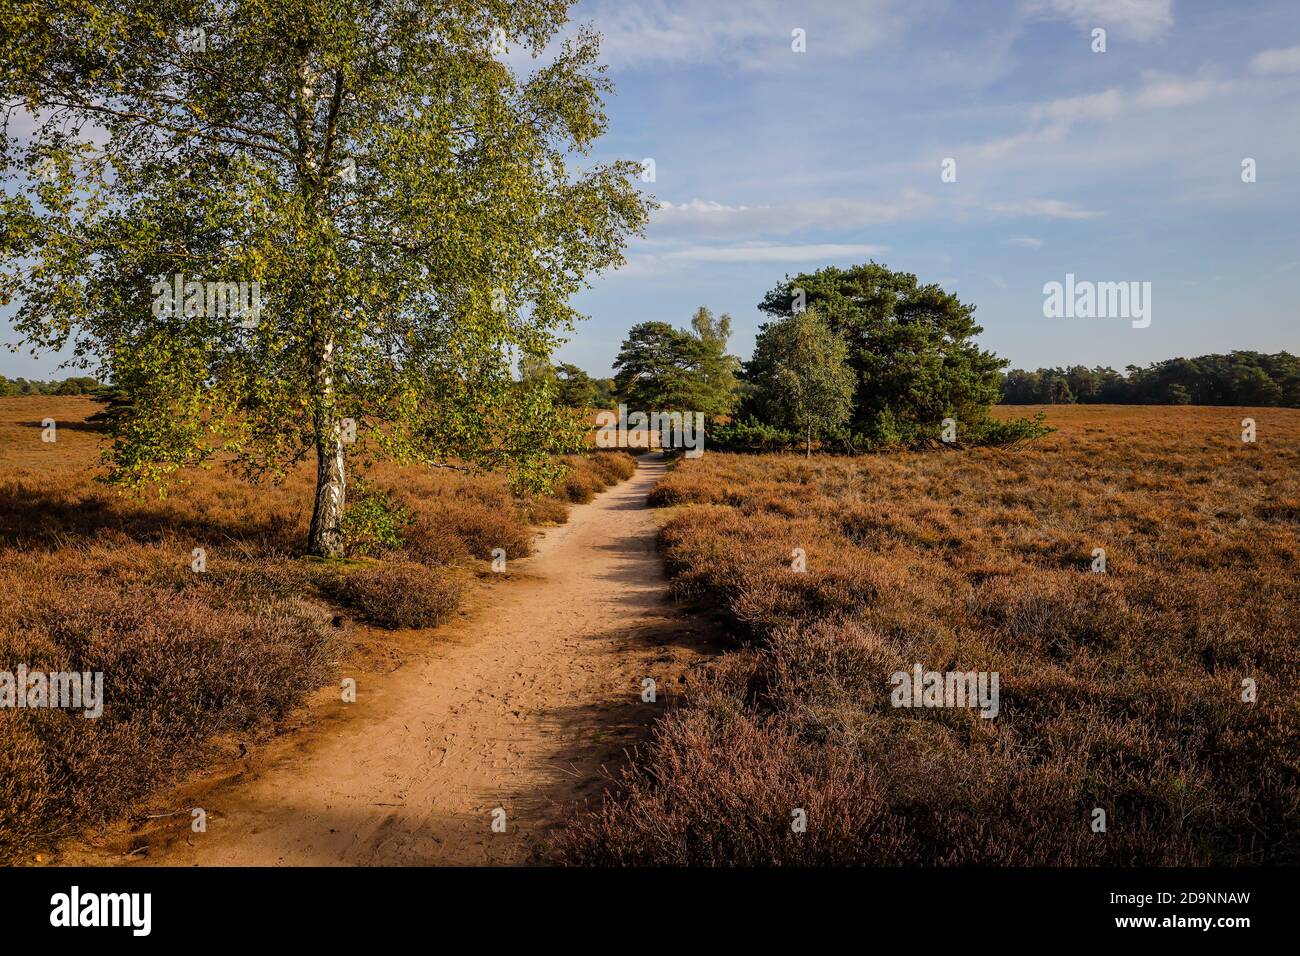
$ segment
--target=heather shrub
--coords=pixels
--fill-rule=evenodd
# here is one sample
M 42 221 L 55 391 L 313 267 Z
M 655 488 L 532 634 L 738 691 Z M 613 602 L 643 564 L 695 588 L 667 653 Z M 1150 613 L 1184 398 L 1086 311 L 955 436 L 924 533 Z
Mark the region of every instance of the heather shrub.
M 504 480 L 473 480 L 457 478 L 451 494 L 416 499 L 409 489 L 402 500 L 413 517 L 407 536 L 406 552 L 413 560 L 433 565 L 457 564 L 467 558 L 491 561 L 493 549 L 502 548 L 510 559 L 528 556 L 533 550 L 533 534 L 528 524 L 561 523 L 567 519 L 567 504 L 588 502 L 597 492 L 635 472 L 635 459 L 622 452 L 603 452 L 567 457 L 568 476 L 557 487 L 552 496 L 513 496 Z
M 521 507 L 525 516 L 530 524 L 537 525 L 554 525 L 563 524 L 568 518 L 568 504 L 555 498 L 547 497 L 531 496 L 521 502 Z
M 338 582 L 331 586 L 331 592 L 342 602 L 358 611 L 371 622 L 386 628 L 432 628 L 443 622 L 459 607 L 464 588 L 460 580 L 447 572 L 417 564 L 390 563 L 347 571 Z
M 606 486 L 614 484 L 631 478 L 636 470 L 636 461 L 634 457 L 626 452 L 609 450 L 595 453 L 582 459 L 581 462 L 596 472 L 601 478 Z
M 103 672 L 103 714 L 94 720 L 63 710 L 0 711 L 0 856 L 8 856 L 76 829 L 112 819 L 159 785 L 201 764 L 208 754 L 203 743 L 220 732 L 253 732 L 281 718 L 311 690 L 327 680 L 338 649 L 323 613 L 295 600 L 270 596 L 243 606 L 195 574 L 172 589 L 116 580 L 113 571 L 99 576 L 84 565 L 50 579 L 35 556 L 0 557 L 0 577 L 28 581 L 27 600 L 0 600 L 0 669 L 12 671 L 22 662 L 29 670 Z
M 581 472 L 573 471 L 562 482 L 562 491 L 566 500 L 575 503 L 585 503 L 591 501 L 597 492 L 603 488 L 603 483 L 599 476 L 591 471 Z

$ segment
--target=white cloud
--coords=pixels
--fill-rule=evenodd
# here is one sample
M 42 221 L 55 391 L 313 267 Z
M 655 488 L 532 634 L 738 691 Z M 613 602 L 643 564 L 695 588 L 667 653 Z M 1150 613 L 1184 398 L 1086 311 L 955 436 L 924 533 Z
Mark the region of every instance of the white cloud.
M 1051 219 L 1086 220 L 1102 217 L 1101 212 L 1080 207 L 1065 201 L 1050 199 L 1028 199 L 1009 202 L 992 202 L 981 204 L 980 208 L 997 216 L 1016 217 L 1035 217 Z
M 1173 0 L 1029 0 L 1025 5 L 1026 12 L 1047 18 L 1066 19 L 1081 28 L 1104 28 L 1135 40 L 1146 41 L 1163 37 L 1173 25 Z
M 905 188 L 895 197 L 877 200 L 834 197 L 769 205 L 732 205 L 695 198 L 679 204 L 664 200 L 653 218 L 649 233 L 660 240 L 679 238 L 757 241 L 769 237 L 814 232 L 845 232 L 899 222 L 924 220 L 944 216 L 999 218 L 1092 219 L 1102 213 L 1056 199 L 1027 199 L 1015 201 L 991 201 L 948 192 L 933 194 Z
M 1055 122 L 1036 129 L 1027 130 L 1016 134 L 978 144 L 970 148 L 970 152 L 978 159 L 997 159 L 1036 145 L 1051 145 L 1059 142 L 1069 133 L 1069 125 L 1064 122 Z
M 1036 119 L 1045 119 L 1068 123 L 1082 120 L 1103 119 L 1119 115 L 1125 108 L 1126 103 L 1130 98 L 1116 88 L 1101 92 L 1059 99 L 1035 106 L 1031 112 L 1031 116 Z
M 1038 249 L 1042 247 L 1044 243 L 1042 239 L 1034 236 L 1014 236 L 1005 240 L 1005 244 L 1018 247 Z
M 1278 74 L 1287 74 L 1300 72 L 1300 46 L 1290 48 L 1265 50 L 1254 56 L 1250 63 L 1250 68 L 1254 73 L 1267 75 Z
M 804 57 L 855 55 L 872 48 L 895 33 L 903 22 L 895 10 L 896 0 L 833 0 L 795 11 L 784 0 L 724 0 L 715 4 L 697 0 L 638 0 L 590 0 L 576 7 L 574 19 L 594 21 L 602 35 L 602 58 L 618 68 L 664 64 L 726 63 L 749 69 L 796 68 Z M 797 54 L 791 50 L 792 29 L 804 29 L 807 53 Z
M 859 260 L 879 254 L 887 250 L 885 246 L 869 244 L 814 243 L 806 244 L 743 243 L 729 246 L 692 246 L 676 250 L 667 254 L 663 258 L 675 260 L 687 260 L 705 262 L 799 262 L 814 261 Z
M 1143 76 L 1140 86 L 1131 89 L 1111 88 L 1103 91 L 1058 99 L 1035 105 L 1029 110 L 1031 127 L 1018 133 L 975 144 L 967 149 L 977 159 L 997 159 L 1038 146 L 1053 146 L 1065 141 L 1076 123 L 1110 121 L 1145 111 L 1171 110 L 1205 101 L 1230 92 L 1238 87 L 1238 81 L 1208 74 L 1188 77 L 1150 71 Z
M 651 229 L 657 235 L 685 235 L 720 238 L 757 237 L 768 235 L 788 235 L 802 231 L 822 229 L 850 229 L 915 218 L 933 210 L 938 203 L 932 196 L 913 190 L 903 190 L 897 197 L 883 200 L 864 200 L 848 198 L 826 198 L 803 201 L 791 201 L 776 205 L 732 205 L 695 198 L 683 203 L 663 202 L 654 215 Z
M 1144 77 L 1143 87 L 1135 94 L 1135 106 L 1144 109 L 1170 109 L 1201 102 L 1211 98 L 1232 91 L 1234 82 L 1213 76 L 1181 77 L 1149 71 Z
M 1127 91 L 1113 88 L 1101 92 L 1060 99 L 1036 106 L 1031 112 L 1032 118 L 1067 124 L 1079 121 L 1109 119 L 1140 109 L 1169 109 L 1200 102 L 1229 90 L 1233 84 L 1210 76 L 1184 77 L 1154 72 L 1145 73 L 1141 87 Z
M 686 202 L 676 204 L 667 200 L 661 202 L 659 212 L 661 216 L 693 217 L 747 212 L 751 207 L 744 205 L 733 206 L 710 200 L 703 200 L 694 198 Z

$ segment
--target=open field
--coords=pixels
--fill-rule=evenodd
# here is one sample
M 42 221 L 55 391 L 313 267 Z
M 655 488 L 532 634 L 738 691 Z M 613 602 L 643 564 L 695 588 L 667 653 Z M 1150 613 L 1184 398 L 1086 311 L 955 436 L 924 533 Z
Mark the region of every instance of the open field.
M 1300 411 L 1196 407 L 1047 407 L 1056 433 L 1024 449 L 885 454 L 856 458 L 717 455 L 680 462 L 652 494 L 652 503 L 675 509 L 659 535 L 675 594 L 722 612 L 738 642 L 684 707 L 667 717 L 601 811 L 569 830 L 563 856 L 573 863 L 688 864 L 1239 864 L 1300 861 Z M 927 671 L 996 672 L 1000 677 L 999 711 L 988 720 L 969 707 L 892 707 L 890 676 L 919 664 Z M 1242 418 L 1257 421 L 1258 442 L 1242 442 Z M 795 548 L 806 553 L 806 573 L 792 570 Z M 791 828 L 795 810 L 806 813 L 806 833 Z M 1092 570 L 1098 547 L 1105 550 L 1105 574 Z
M 101 435 L 84 422 L 99 406 L 84 398 L 46 397 L 0 398 L 0 669 L 104 671 L 107 703 L 99 720 L 60 710 L 0 710 L 0 860 L 47 849 L 61 836 L 123 814 L 137 801 L 214 757 L 267 736 L 285 724 L 310 692 L 334 680 L 343 659 L 364 671 L 390 671 L 412 648 L 428 642 L 427 629 L 454 613 L 462 592 L 486 573 L 494 547 L 515 559 L 533 551 L 531 524 L 564 522 L 570 501 L 585 501 L 606 485 L 631 475 L 635 463 L 621 452 L 575 459 L 571 476 L 555 497 L 515 499 L 500 476 L 379 465 L 364 474 L 372 489 L 386 490 L 410 515 L 402 544 L 375 557 L 346 562 L 317 562 L 299 556 L 310 515 L 312 476 L 306 468 L 281 486 L 244 485 L 216 472 L 195 474 L 191 484 L 162 499 L 125 499 L 94 481 Z M 57 442 L 43 443 L 41 421 L 49 417 L 58 423 Z M 195 547 L 205 551 L 205 573 L 191 569 Z M 394 635 L 384 627 L 415 628 Z
M 9 860 L 44 858 L 65 836 L 131 815 L 75 860 L 113 863 L 147 842 L 153 862 L 520 862 L 541 857 L 575 863 L 1175 864 L 1297 862 L 1300 780 L 1300 411 L 1271 409 L 1063 406 L 1045 409 L 1057 432 L 1027 447 L 832 457 L 706 455 L 677 463 L 649 494 L 665 520 L 658 536 L 674 595 L 720 618 L 733 650 L 698 674 L 602 803 L 602 776 L 656 708 L 638 703 L 639 674 L 674 675 L 698 652 L 697 624 L 661 605 L 642 473 L 628 494 L 602 500 L 470 616 L 449 626 L 451 645 L 386 682 L 388 709 L 341 716 L 338 674 L 386 675 L 429 643 L 429 628 L 454 616 L 499 546 L 514 560 L 535 550 L 530 524 L 564 522 L 568 506 L 632 472 L 622 453 L 582 458 L 556 497 L 515 499 L 500 477 L 378 466 L 365 479 L 408 510 L 404 542 L 373 558 L 327 563 L 300 556 L 310 503 L 307 471 L 282 486 L 249 486 L 204 473 L 165 500 L 125 500 L 94 481 L 100 435 L 83 423 L 95 405 L 78 397 L 0 399 L 0 669 L 104 670 L 109 691 L 102 719 L 55 710 L 0 710 L 0 852 Z M 997 716 L 962 707 L 893 708 L 890 676 L 919 664 L 923 670 L 998 673 Z M 200 845 L 188 840 L 184 817 L 143 826 L 143 803 L 216 760 L 244 779 L 197 781 L 225 827 Z M 511 811 L 511 838 L 485 841 L 484 800 L 492 793 Z M 301 704 L 329 699 L 329 733 L 313 733 Z M 576 820 L 546 849 L 580 797 L 600 809 Z M 248 747 L 265 752 L 252 773 L 239 770 Z M 40 441 L 44 417 L 59 422 L 57 443 Z M 1241 442 L 1241 418 L 1255 418 L 1258 441 Z M 191 570 L 193 548 L 206 550 L 206 572 Z M 792 811 L 805 811 L 806 832 L 791 830 Z M 1097 547 L 1105 549 L 1105 574 L 1092 571 Z M 808 570 L 791 570 L 797 548 Z

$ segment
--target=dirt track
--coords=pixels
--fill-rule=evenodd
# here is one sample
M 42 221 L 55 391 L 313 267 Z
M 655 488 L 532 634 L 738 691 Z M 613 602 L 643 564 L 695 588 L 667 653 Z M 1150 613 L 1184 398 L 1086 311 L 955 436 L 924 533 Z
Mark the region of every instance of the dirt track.
M 602 766 L 613 768 L 679 687 L 678 679 L 707 646 L 706 636 L 667 604 L 660 562 L 654 551 L 655 519 L 644 498 L 664 467 L 647 457 L 632 479 L 573 509 L 568 524 L 544 531 L 534 555 L 509 564 L 509 579 L 490 584 L 472 614 L 429 634 L 433 647 L 387 676 L 358 683 L 358 700 L 342 715 L 275 742 L 256 764 L 203 792 L 174 796 L 172 806 L 202 806 L 208 814 L 207 833 L 192 833 L 186 811 L 145 831 L 109 831 L 92 846 L 65 851 L 58 862 L 188 865 L 328 865 L 517 864 L 543 859 L 547 838 L 586 800 L 596 800 L 603 782 Z M 656 679 L 658 702 L 642 703 L 642 680 Z M 506 810 L 506 832 L 492 832 L 493 810 Z

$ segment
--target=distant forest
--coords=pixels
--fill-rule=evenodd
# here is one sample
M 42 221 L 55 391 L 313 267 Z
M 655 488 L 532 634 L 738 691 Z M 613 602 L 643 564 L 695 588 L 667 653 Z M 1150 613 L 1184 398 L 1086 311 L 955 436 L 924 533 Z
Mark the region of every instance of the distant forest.
M 71 377 L 61 380 L 40 381 L 21 378 L 9 379 L 0 374 L 0 397 L 35 395 L 78 395 L 94 393 L 99 385 L 93 377 Z
M 1285 351 L 1273 354 L 1236 350 L 1229 354 L 1213 354 L 1190 358 L 1174 358 L 1142 367 L 1130 365 L 1123 374 L 1109 367 L 1089 368 L 1082 366 L 1033 370 L 1011 370 L 1003 373 L 1001 387 L 1002 404 L 1143 404 L 1259 406 L 1300 407 L 1300 359 Z
M 1237 350 L 1229 354 L 1215 354 L 1167 360 L 1144 367 L 1129 365 L 1123 373 L 1108 367 L 1043 368 L 1033 371 L 1016 369 L 1001 373 L 1001 404 L 1172 404 L 1300 407 L 1300 358 L 1285 351 L 1273 354 Z M 562 365 L 555 369 L 559 404 L 577 407 L 604 407 L 616 401 L 613 379 L 593 378 L 573 365 Z M 31 395 L 60 395 L 103 394 L 95 378 L 83 377 L 47 381 L 0 377 L 0 397 Z

